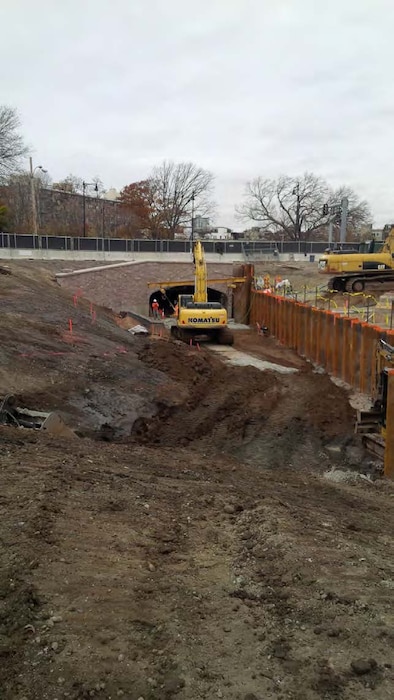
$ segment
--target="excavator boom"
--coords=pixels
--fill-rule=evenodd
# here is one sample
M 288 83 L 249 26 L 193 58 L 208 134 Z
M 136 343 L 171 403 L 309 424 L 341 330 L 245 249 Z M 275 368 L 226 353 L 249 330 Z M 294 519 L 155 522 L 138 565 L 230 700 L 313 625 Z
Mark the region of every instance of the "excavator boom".
M 194 301 L 204 303 L 208 302 L 207 293 L 207 271 L 203 247 L 200 240 L 195 243 L 194 249 L 195 281 Z

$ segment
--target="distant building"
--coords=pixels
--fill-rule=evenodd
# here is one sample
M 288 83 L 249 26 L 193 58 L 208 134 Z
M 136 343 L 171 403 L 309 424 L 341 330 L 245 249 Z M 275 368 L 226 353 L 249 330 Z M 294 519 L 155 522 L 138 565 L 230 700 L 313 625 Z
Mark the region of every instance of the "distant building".
M 174 239 L 177 240 L 188 240 L 190 237 L 191 228 L 184 227 L 180 227 L 178 231 L 175 231 L 174 235 Z
M 371 233 L 371 238 L 372 238 L 377 241 L 383 241 L 385 238 L 385 236 L 383 228 L 381 229 L 372 229 L 370 233 Z
M 111 201 L 115 201 L 119 199 L 120 195 L 119 191 L 118 191 L 114 188 L 110 188 L 108 191 L 104 192 L 102 196 L 103 198 Z
M 220 227 L 215 227 L 211 229 L 207 235 L 208 238 L 215 240 L 225 240 L 232 239 L 232 230 L 226 227 L 222 227 L 218 226 Z
M 197 215 L 197 216 L 193 218 L 193 230 L 197 233 L 202 234 L 206 234 L 210 229 L 210 221 L 208 217 L 203 217 L 199 215 Z
M 243 231 L 242 238 L 249 240 L 272 240 L 274 237 L 271 231 L 268 231 L 262 227 L 255 226 Z
M 213 240 L 227 240 L 233 238 L 233 234 L 232 229 L 222 226 L 210 226 L 208 217 L 202 217 L 198 216 L 193 219 L 193 232 L 195 238 L 203 238 Z M 185 239 L 187 240 L 191 238 L 191 224 L 179 228 L 174 237 L 177 239 Z
M 366 224 L 361 226 L 359 232 L 359 236 L 360 240 L 365 241 L 369 241 L 374 240 L 378 242 L 384 241 L 387 234 L 384 228 L 373 228 L 371 224 Z

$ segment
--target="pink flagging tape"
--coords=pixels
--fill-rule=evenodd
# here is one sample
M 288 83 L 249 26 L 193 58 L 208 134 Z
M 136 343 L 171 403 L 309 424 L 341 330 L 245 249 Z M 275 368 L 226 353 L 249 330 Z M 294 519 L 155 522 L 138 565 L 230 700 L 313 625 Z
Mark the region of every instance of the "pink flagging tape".
M 71 317 L 69 320 L 69 331 L 71 335 L 73 331 L 73 323 Z

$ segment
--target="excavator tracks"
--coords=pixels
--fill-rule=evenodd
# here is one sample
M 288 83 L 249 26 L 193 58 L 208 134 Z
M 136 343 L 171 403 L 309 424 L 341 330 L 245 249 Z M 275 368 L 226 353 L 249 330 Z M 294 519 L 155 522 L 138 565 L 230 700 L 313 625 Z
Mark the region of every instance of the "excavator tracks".
M 234 336 L 231 330 L 227 328 L 220 329 L 219 331 L 213 331 L 210 333 L 196 333 L 187 329 L 183 329 L 176 325 L 171 325 L 171 337 L 186 343 L 190 343 L 190 341 L 198 342 L 205 341 L 216 343 L 220 345 L 232 346 L 234 342 Z

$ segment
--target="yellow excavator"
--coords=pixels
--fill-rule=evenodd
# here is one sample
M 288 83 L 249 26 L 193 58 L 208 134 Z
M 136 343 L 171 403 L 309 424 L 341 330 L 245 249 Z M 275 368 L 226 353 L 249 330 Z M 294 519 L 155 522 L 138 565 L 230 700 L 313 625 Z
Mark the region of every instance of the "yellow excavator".
M 376 250 L 378 245 L 374 240 L 364 245 L 364 251 L 362 248 L 351 251 L 335 250 L 327 253 L 320 257 L 318 264 L 319 272 L 333 275 L 327 284 L 330 289 L 340 292 L 359 292 L 363 291 L 367 282 L 394 282 L 394 225 L 385 226 L 384 230 L 387 236 L 383 244 L 380 244 L 380 250 Z
M 220 302 L 208 302 L 207 283 L 207 270 L 203 247 L 201 241 L 196 241 L 193 250 L 193 256 L 195 271 L 195 277 L 194 294 L 180 295 L 178 299 L 178 317 L 175 325 L 171 326 L 171 335 L 175 338 L 187 342 L 191 340 L 207 339 L 225 345 L 232 345 L 234 341 L 233 333 L 229 330 L 227 325 L 228 319 L 226 310 Z

